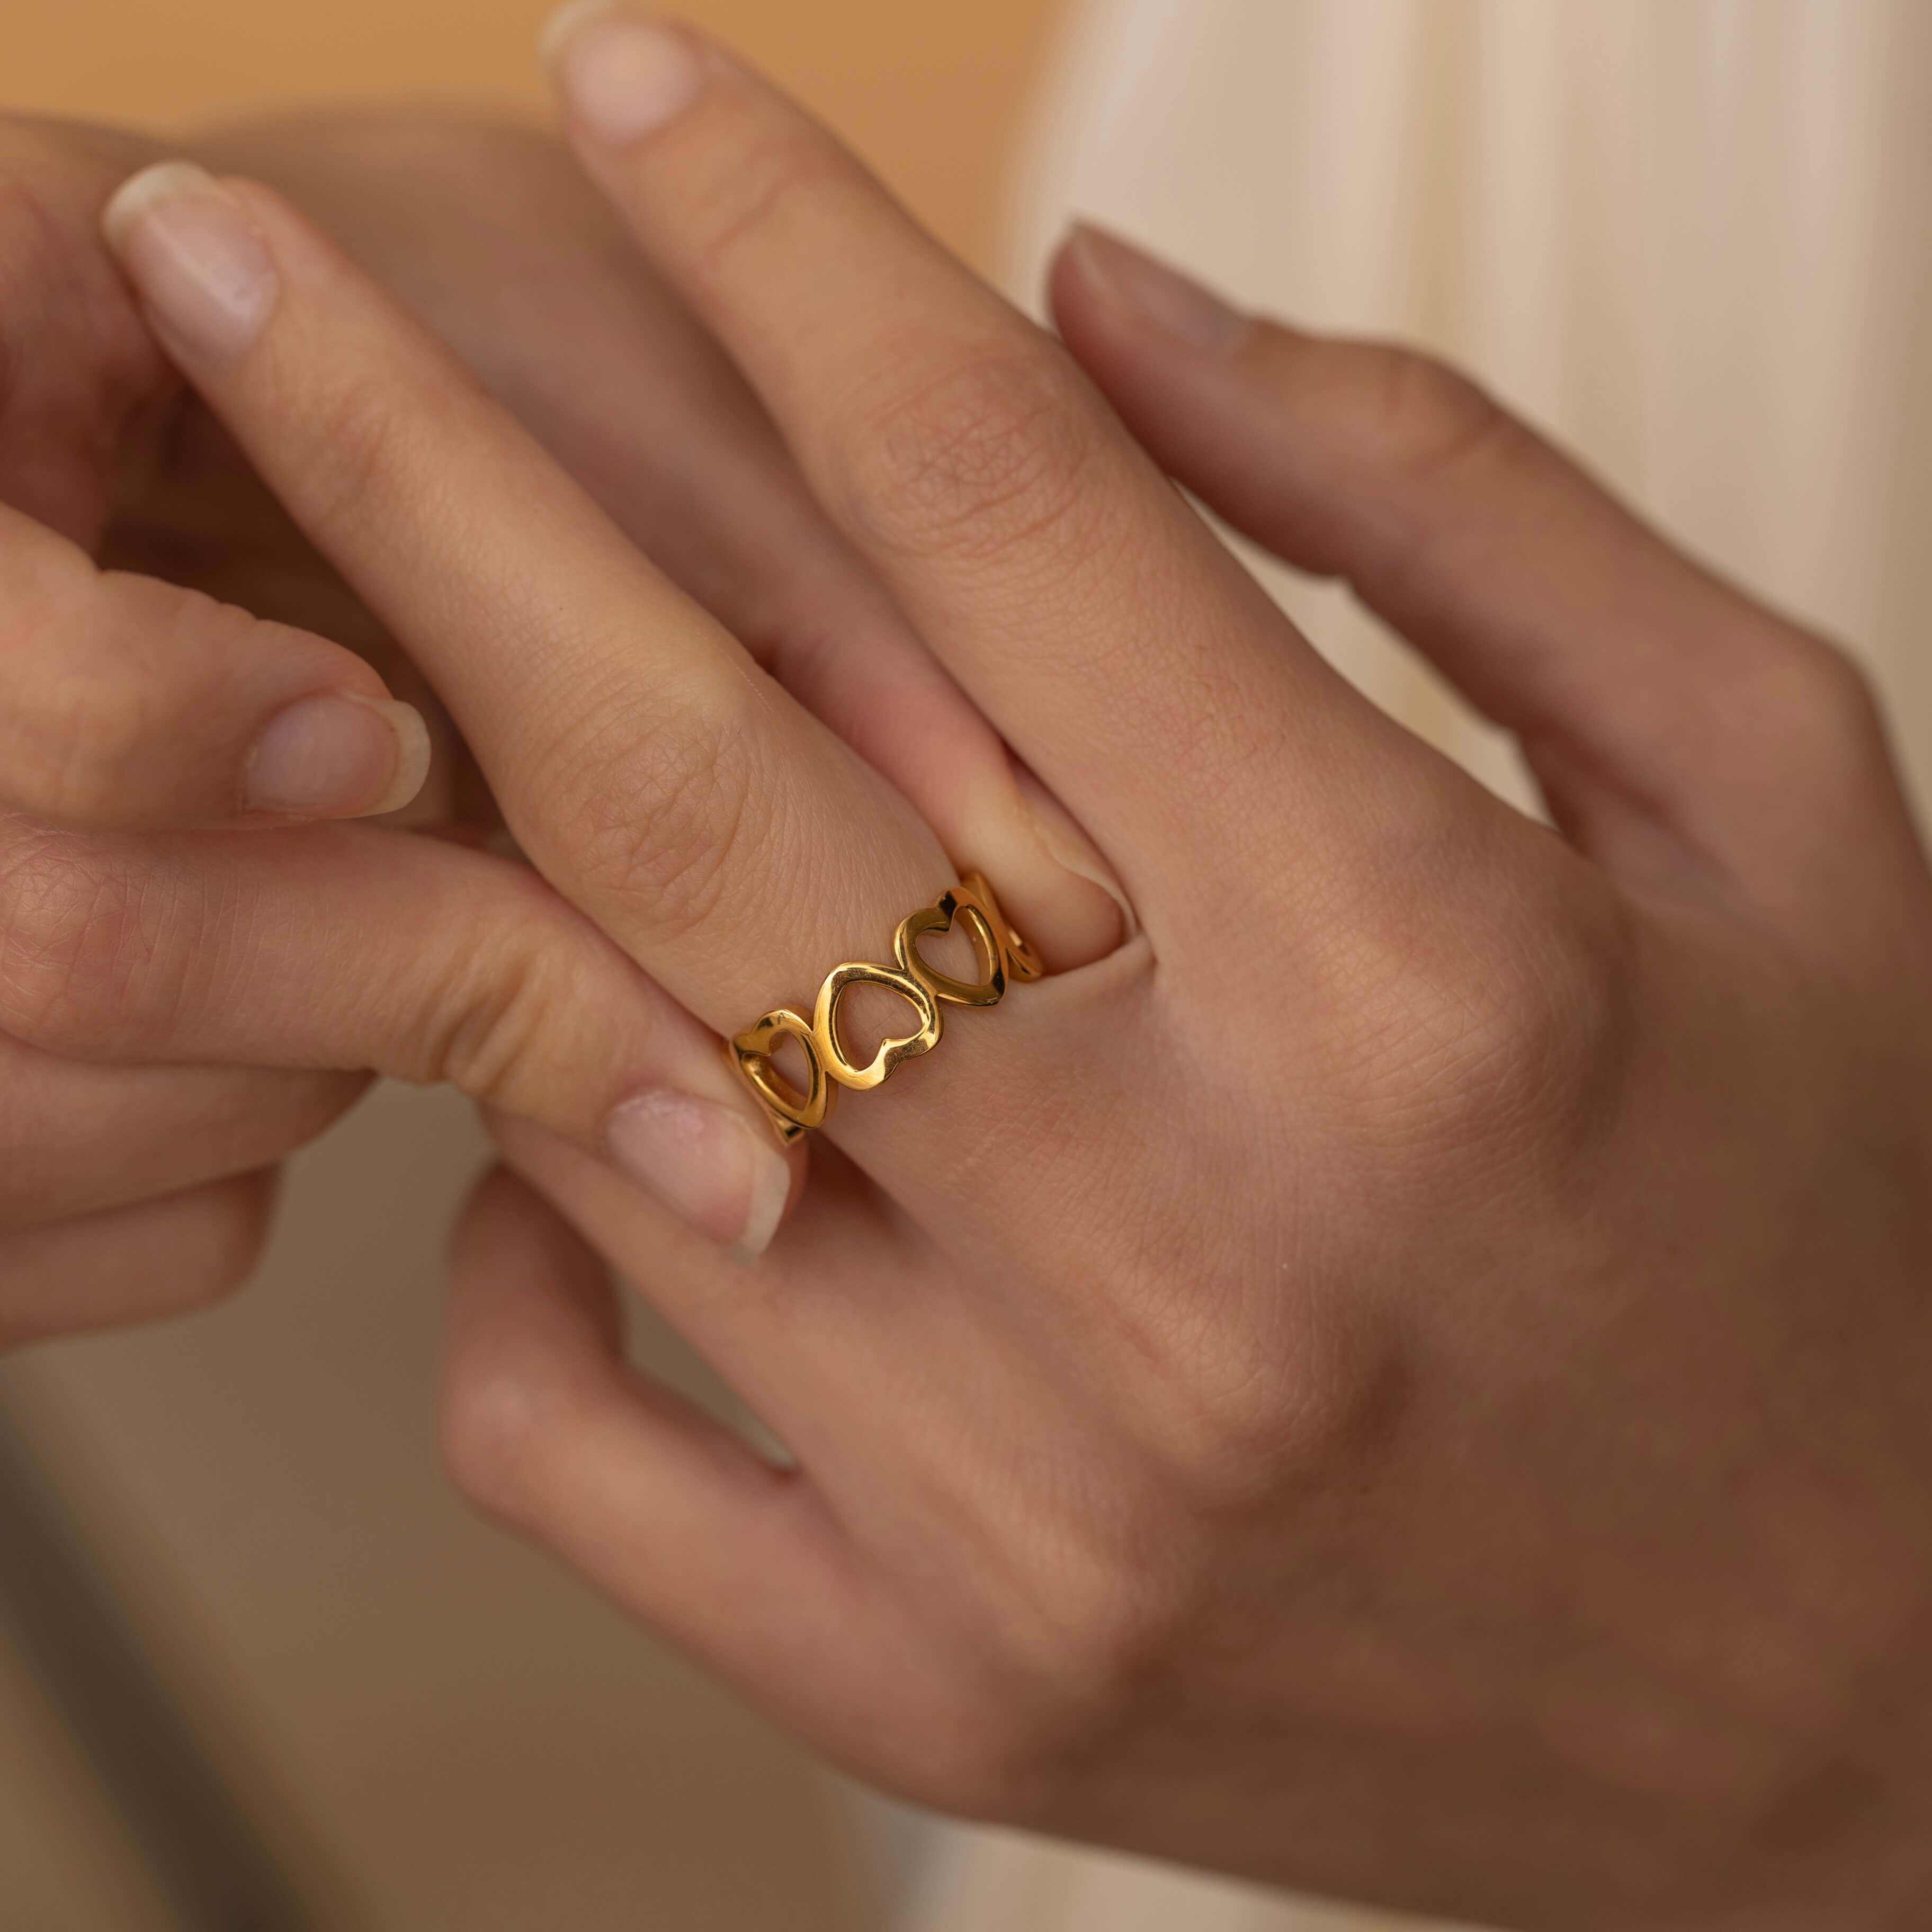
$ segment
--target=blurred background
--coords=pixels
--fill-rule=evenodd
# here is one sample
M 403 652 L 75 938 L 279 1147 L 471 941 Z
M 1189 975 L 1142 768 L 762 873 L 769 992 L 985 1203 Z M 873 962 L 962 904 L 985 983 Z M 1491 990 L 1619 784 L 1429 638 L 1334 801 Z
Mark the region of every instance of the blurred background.
M 502 108 L 537 121 L 550 111 L 533 54 L 536 34 L 553 9 L 542 0 L 8 0 L 1 22 L 5 107 L 166 130 L 287 107 L 341 104 Z M 1000 178 L 1055 25 L 1066 10 L 1062 0 L 972 0 L 971 5 L 878 0 L 692 0 L 674 10 L 719 34 L 757 60 L 841 130 L 950 244 L 984 264 L 994 252 Z
M 463 1511 L 437 1473 L 430 1426 L 441 1232 L 482 1151 L 460 1106 L 386 1089 L 296 1166 L 266 1276 L 242 1304 L 177 1328 L 32 1351 L 0 1366 L 0 1932 L 280 1932 L 280 1928 L 665 1928 L 665 1932 L 1309 1932 L 1337 1915 L 1138 1865 L 915 1820 L 842 1787 L 572 1582 Z M 1076 212 L 1132 232 L 1250 301 L 1320 327 L 1406 337 L 1456 359 L 1575 449 L 1684 543 L 1862 652 L 1886 695 L 1918 799 L 1932 797 L 1932 237 L 1922 205 L 1932 152 L 1932 9 L 1922 0 L 687 0 L 682 10 L 760 62 L 841 129 L 942 238 L 1027 301 L 1054 238 Z M 542 0 L 8 0 L 0 16 L 0 106 L 168 130 L 318 103 L 484 106 L 538 119 L 545 112 L 531 53 Z M 1511 752 L 1336 590 L 1254 560 L 1316 642 L 1392 712 L 1531 809 Z M 657 1366 L 698 1387 L 703 1374 L 660 1334 L 646 1340 Z

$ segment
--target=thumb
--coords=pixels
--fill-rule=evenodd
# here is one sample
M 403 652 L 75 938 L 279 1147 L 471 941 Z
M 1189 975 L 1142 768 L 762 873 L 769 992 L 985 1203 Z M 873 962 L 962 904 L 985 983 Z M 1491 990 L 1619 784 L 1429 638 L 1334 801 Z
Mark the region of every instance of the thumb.
M 784 1155 L 727 1064 L 720 1044 L 598 929 L 526 867 L 442 839 L 368 827 L 322 826 L 249 836 L 94 836 L 0 819 L 0 1029 L 40 1050 L 81 1060 L 368 1070 L 419 1084 L 448 1082 L 607 1160 L 720 1245 L 752 1258 L 775 1234 L 793 1190 L 800 1157 Z

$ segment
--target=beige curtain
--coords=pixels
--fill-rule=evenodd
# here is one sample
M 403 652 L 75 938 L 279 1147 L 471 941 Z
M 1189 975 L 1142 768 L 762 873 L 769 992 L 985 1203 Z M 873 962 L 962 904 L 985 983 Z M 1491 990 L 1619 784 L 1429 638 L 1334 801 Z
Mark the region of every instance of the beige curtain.
M 1932 799 L 1932 656 L 1920 644 L 1932 585 L 1932 246 L 1922 194 L 1932 171 L 1932 7 L 1924 0 L 1088 0 L 1070 32 L 1020 183 L 1010 256 L 1015 289 L 1030 296 L 1053 240 L 1075 213 L 1118 226 L 1256 303 L 1315 327 L 1399 334 L 1455 358 L 1577 450 L 1685 543 L 1860 650 L 1882 682 L 1922 804 Z M 914 1924 L 918 1932 L 1299 1932 L 1367 1921 L 1004 1835 L 957 1833 L 941 1848 Z M 1270 579 L 1314 638 L 1382 702 L 1508 791 L 1519 785 L 1508 750 L 1341 597 L 1273 572 Z

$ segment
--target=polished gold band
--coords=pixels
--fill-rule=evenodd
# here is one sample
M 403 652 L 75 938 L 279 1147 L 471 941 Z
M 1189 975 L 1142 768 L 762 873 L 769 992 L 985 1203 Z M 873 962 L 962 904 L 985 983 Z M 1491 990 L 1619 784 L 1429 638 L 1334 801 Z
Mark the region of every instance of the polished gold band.
M 764 1107 L 782 1140 L 788 1143 L 828 1118 L 840 1086 L 866 1090 L 881 1085 L 903 1062 L 930 1051 L 943 1036 L 943 1006 L 992 1006 L 1004 998 L 1010 981 L 1034 981 L 1043 971 L 1037 956 L 1006 920 L 985 878 L 972 872 L 932 906 L 914 912 L 901 922 L 893 938 L 894 967 L 850 962 L 835 968 L 822 983 L 811 1019 L 788 1007 L 770 1010 L 729 1043 L 733 1062 Z M 861 984 L 878 986 L 904 998 L 920 1021 L 916 1033 L 884 1040 L 868 1064 L 857 1066 L 848 1058 L 838 1035 L 838 1002 L 850 988 Z M 939 973 L 921 960 L 916 946 L 926 933 L 948 932 L 957 920 L 972 940 L 981 977 L 968 983 Z M 772 1051 L 787 1036 L 799 1042 L 808 1067 L 807 1088 L 799 1092 L 778 1073 Z

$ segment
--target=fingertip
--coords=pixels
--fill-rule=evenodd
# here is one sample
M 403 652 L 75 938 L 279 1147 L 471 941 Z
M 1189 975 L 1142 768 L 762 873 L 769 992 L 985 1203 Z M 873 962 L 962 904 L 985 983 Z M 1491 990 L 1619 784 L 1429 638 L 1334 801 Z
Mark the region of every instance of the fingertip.
M 218 195 L 219 186 L 206 170 L 189 160 L 176 158 L 152 164 L 127 178 L 109 199 L 102 211 L 100 225 L 103 237 L 117 257 L 124 257 L 131 236 L 148 214 L 160 203 L 184 196 Z
M 389 784 L 376 802 L 359 815 L 373 817 L 397 811 L 414 802 L 421 793 L 430 772 L 433 755 L 432 742 L 426 720 L 415 707 L 399 700 L 358 698 L 357 701 L 380 716 L 391 730 L 395 740 L 394 771 Z
M 620 11 L 618 0 L 570 0 L 568 3 L 553 13 L 539 30 L 537 46 L 539 63 L 554 80 L 556 77 L 564 50 L 580 31 L 593 22 Z
M 1049 296 L 1056 308 L 1067 298 L 1077 299 L 1088 291 L 1089 276 L 1087 238 L 1100 232 L 1094 224 L 1078 217 L 1071 222 L 1054 247 L 1046 266 L 1046 283 Z
M 1052 273 L 1055 308 L 1069 293 L 1169 343 L 1211 357 L 1231 358 L 1248 341 L 1256 326 L 1253 320 L 1215 290 L 1141 248 L 1090 222 L 1076 223 L 1056 256 Z
M 250 752 L 244 776 L 244 804 L 248 812 L 283 819 L 339 820 L 378 816 L 400 808 L 419 795 L 430 768 L 432 750 L 426 722 L 414 707 L 397 700 L 355 692 L 316 694 L 286 706 L 270 720 Z
M 276 304 L 280 285 L 274 264 L 236 195 L 196 163 L 174 159 L 145 168 L 123 184 L 104 208 L 100 224 L 104 237 L 146 308 L 148 319 L 178 363 L 206 376 L 223 373 L 246 355 L 260 338 Z
M 746 1265 L 754 1263 L 764 1255 L 776 1238 L 795 1194 L 794 1160 L 768 1147 L 762 1147 L 755 1166 L 750 1208 L 742 1234 L 727 1250 L 732 1258 Z
M 619 149 L 656 131 L 682 112 L 699 93 L 704 76 L 699 50 L 692 35 L 679 26 L 604 0 L 579 0 L 553 19 L 541 38 L 540 49 L 547 70 L 576 124 L 600 142 Z

